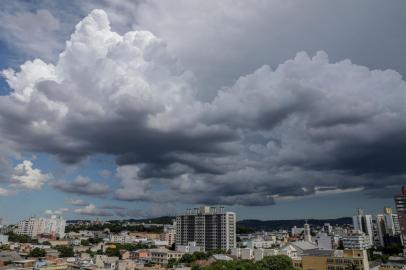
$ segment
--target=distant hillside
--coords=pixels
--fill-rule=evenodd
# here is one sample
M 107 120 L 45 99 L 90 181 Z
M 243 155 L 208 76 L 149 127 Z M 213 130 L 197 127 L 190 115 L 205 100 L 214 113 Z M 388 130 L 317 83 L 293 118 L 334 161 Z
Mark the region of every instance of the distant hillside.
M 172 224 L 174 219 L 176 219 L 176 217 L 172 216 L 164 216 L 160 217 L 144 219 L 130 219 L 126 221 L 133 222 L 143 223 L 160 224 Z
M 251 228 L 257 231 L 263 230 L 268 231 L 282 229 L 287 229 L 291 228 L 296 225 L 298 227 L 303 227 L 305 221 L 304 219 L 290 220 L 269 220 L 265 221 L 261 220 L 247 219 L 249 220 L 242 220 L 237 222 L 237 225 L 241 227 Z M 349 217 L 341 217 L 343 218 L 329 219 L 308 219 L 307 221 L 310 225 L 319 226 L 323 225 L 325 223 L 329 223 L 332 225 L 339 225 L 352 224 L 352 219 Z
M 302 227 L 305 222 L 305 219 L 289 220 L 262 220 L 249 219 L 245 220 L 237 221 L 238 231 L 242 233 L 253 231 L 251 230 L 259 231 L 263 230 L 268 231 L 282 229 L 287 229 L 291 228 L 296 225 L 298 227 Z M 161 217 L 142 219 L 115 220 L 110 222 L 116 223 L 119 222 L 119 223 L 127 221 L 131 222 L 157 224 L 171 224 L 175 218 L 174 216 L 163 216 Z M 320 226 L 325 223 L 329 223 L 332 225 L 339 225 L 352 224 L 352 219 L 349 217 L 341 217 L 343 218 L 329 219 L 307 219 L 308 223 L 315 226 Z M 72 220 L 67 223 L 76 223 L 81 220 Z

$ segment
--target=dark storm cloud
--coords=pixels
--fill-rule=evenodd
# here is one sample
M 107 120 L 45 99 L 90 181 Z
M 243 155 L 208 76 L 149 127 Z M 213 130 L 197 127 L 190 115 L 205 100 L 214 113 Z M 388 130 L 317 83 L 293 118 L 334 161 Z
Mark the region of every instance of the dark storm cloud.
M 0 133 L 9 144 L 22 151 L 40 151 L 57 156 L 64 163 L 76 163 L 93 154 L 107 154 L 115 156 L 118 167 L 116 175 L 121 185 L 114 193 L 115 199 L 131 201 L 202 203 L 214 204 L 265 205 L 273 204 L 275 198 L 304 196 L 327 192 L 357 189 L 373 190 L 384 187 L 400 185 L 406 169 L 401 162 L 405 157 L 406 139 L 406 83 L 397 72 L 389 70 L 381 71 L 354 64 L 349 60 L 333 62 L 323 50 L 311 57 L 303 51 L 274 69 L 266 65 L 240 77 L 233 85 L 219 89 L 208 101 L 201 101 L 201 86 L 197 75 L 185 68 L 170 52 L 165 42 L 147 31 L 133 31 L 121 35 L 111 30 L 105 12 L 97 9 L 79 23 L 55 65 L 36 60 L 23 64 L 19 73 L 9 69 L 3 73 L 14 92 L 10 96 L 0 97 Z M 53 181 L 52 186 L 65 192 L 92 195 L 111 193 L 110 187 L 82 177 L 73 181 Z M 107 211 L 90 204 L 76 213 L 90 215 L 113 215 L 112 211 Z M 126 215 L 126 209 L 111 209 L 122 215 Z

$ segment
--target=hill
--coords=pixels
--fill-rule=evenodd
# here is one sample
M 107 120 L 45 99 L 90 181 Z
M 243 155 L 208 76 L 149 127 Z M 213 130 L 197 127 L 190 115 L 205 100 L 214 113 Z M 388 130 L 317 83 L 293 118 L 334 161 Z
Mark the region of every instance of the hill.
M 248 228 L 258 231 L 263 230 L 268 231 L 282 229 L 288 229 L 294 226 L 301 227 L 305 224 L 305 219 L 285 220 L 268 220 L 264 221 L 262 220 L 248 219 L 246 220 L 242 220 L 237 222 L 237 226 Z M 352 224 L 352 219 L 349 217 L 341 217 L 343 218 L 329 219 L 308 219 L 307 222 L 311 225 L 316 226 L 320 226 L 325 223 L 329 223 L 332 225 L 339 225 Z

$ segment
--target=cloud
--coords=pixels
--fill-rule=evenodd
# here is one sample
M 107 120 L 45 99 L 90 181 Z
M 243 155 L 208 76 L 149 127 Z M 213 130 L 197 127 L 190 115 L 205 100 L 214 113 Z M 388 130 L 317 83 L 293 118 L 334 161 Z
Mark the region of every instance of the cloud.
M 112 212 L 97 208 L 94 204 L 89 204 L 91 205 L 86 206 L 83 208 L 76 209 L 73 211 L 77 214 L 87 216 L 105 216 L 105 217 L 114 215 Z
M 85 195 L 101 195 L 109 193 L 111 191 L 109 186 L 105 184 L 101 183 L 92 182 L 90 178 L 78 175 L 73 181 L 58 180 L 60 181 L 54 181 L 51 185 L 55 188 L 61 191 L 68 193 L 80 194 Z M 84 203 L 83 201 L 79 201 L 71 201 L 74 203 Z
M 9 182 L 13 171 L 13 168 L 11 163 L 9 159 L 8 159 L 4 156 L 0 156 L 0 182 Z M 0 151 L 2 150 L 1 148 Z
M 119 208 L 115 209 L 115 215 L 124 218 L 137 218 L 135 219 L 151 218 L 165 216 L 175 216 L 176 214 L 176 210 L 174 205 L 172 204 L 152 204 L 147 208 L 142 209 L 136 208 L 129 209 L 125 208 Z
M 111 18 L 113 27 L 121 32 L 131 29 L 147 29 L 168 42 L 169 49 L 180 58 L 186 67 L 195 73 L 199 84 L 203 91 L 199 91 L 199 96 L 208 99 L 215 97 L 219 88 L 230 85 L 241 75 L 250 73 L 266 62 L 273 67 L 290 58 L 299 51 L 305 50 L 312 54 L 321 49 L 327 50 L 334 61 L 348 57 L 359 63 L 375 68 L 394 68 L 404 76 L 406 75 L 406 65 L 401 56 L 405 54 L 406 39 L 400 26 L 406 24 L 406 20 L 401 11 L 406 7 L 405 3 L 396 2 L 388 4 L 377 1 L 362 0 L 355 3 L 350 1 L 326 2 L 322 0 L 313 0 L 304 2 L 272 0 L 268 1 L 217 1 L 213 2 L 180 0 L 175 2 L 157 1 L 107 1 L 92 4 L 86 1 L 86 11 L 95 6 L 103 7 Z M 377 44 L 376 39 L 385 40 L 385 44 Z M 323 26 L 325 21 L 329 21 L 329 29 Z M 347 19 L 341 20 L 344 15 Z M 364 33 L 360 38 L 359 33 Z
M 34 12 L 26 11 L 17 12 L 16 14 L 0 13 L 0 20 L 1 36 L 3 40 L 11 44 L 10 45 L 15 46 L 26 55 L 33 55 L 44 58 L 48 60 L 52 58 L 61 49 L 63 45 L 57 37 L 60 30 L 60 23 L 58 19 L 54 17 L 50 11 L 45 9 L 39 9 Z
M 111 171 L 107 170 L 101 170 L 99 173 L 100 176 L 104 178 L 109 178 L 111 175 Z
M 347 60 L 333 62 L 323 50 L 311 57 L 303 51 L 273 69 L 265 65 L 241 77 L 233 85 L 214 90 L 215 94 L 209 101 L 202 101 L 199 97 L 200 86 L 194 73 L 184 67 L 170 51 L 164 41 L 148 31 L 132 31 L 122 34 L 112 31 L 106 13 L 101 10 L 94 10 L 76 26 L 75 30 L 55 64 L 38 59 L 24 63 L 18 72 L 8 68 L 2 72 L 13 91 L 10 95 L 0 97 L 0 131 L 4 140 L 18 151 L 42 152 L 53 155 L 66 164 L 75 164 L 92 155 L 105 154 L 116 157 L 118 168 L 116 174 L 121 186 L 114 192 L 115 199 L 131 201 L 147 201 L 160 204 L 167 202 L 254 205 L 270 205 L 278 198 L 316 194 L 326 188 L 338 192 L 362 188 L 367 191 L 402 184 L 406 170 L 401 161 L 406 158 L 406 120 L 404 106 L 406 99 L 406 83 L 395 70 L 372 70 Z M 74 181 L 54 181 L 52 186 L 65 192 L 90 195 L 108 194 L 111 190 L 107 185 L 93 182 L 87 177 L 78 176 Z M 80 211 L 94 212 L 103 211 L 89 204 Z
M 64 202 L 66 203 L 66 204 L 78 206 L 85 206 L 89 205 L 89 203 L 83 200 L 77 199 L 71 199 Z
M 60 208 L 58 209 L 53 210 L 49 209 L 45 210 L 44 213 L 48 215 L 61 215 L 66 212 L 70 211 L 70 209 L 66 208 Z
M 14 192 L 8 189 L 7 189 L 0 187 L 0 197 L 5 196 L 13 195 L 14 193 Z
M 115 205 L 104 205 L 99 208 L 103 209 L 118 210 L 123 210 L 127 208 L 125 207 Z
M 16 166 L 11 177 L 11 186 L 18 189 L 35 190 L 41 189 L 45 182 L 53 177 L 49 174 L 44 174 L 38 169 L 33 168 L 33 164 L 30 160 L 25 160 Z

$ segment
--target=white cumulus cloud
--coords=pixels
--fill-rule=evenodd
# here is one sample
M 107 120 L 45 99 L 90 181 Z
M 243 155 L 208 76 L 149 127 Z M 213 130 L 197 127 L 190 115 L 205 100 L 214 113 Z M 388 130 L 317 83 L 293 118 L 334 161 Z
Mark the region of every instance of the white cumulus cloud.
M 37 190 L 41 188 L 45 183 L 47 181 L 52 178 L 51 174 L 45 174 L 39 169 L 34 168 L 32 162 L 28 160 L 24 160 L 24 161 L 16 166 L 11 177 L 11 185 L 16 188 L 20 189 L 33 190 Z

